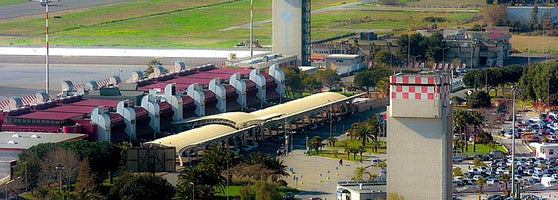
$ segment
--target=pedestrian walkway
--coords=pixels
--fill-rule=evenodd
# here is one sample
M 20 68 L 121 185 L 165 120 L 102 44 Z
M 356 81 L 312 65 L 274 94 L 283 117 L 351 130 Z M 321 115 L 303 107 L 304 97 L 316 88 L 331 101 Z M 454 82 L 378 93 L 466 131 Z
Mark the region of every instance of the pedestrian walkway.
M 346 155 L 340 152 L 338 158 L 332 158 L 322 157 L 315 155 L 312 156 L 306 155 L 304 150 L 294 150 L 287 156 L 281 157 L 285 165 L 287 165 L 289 170 L 292 170 L 291 176 L 286 178 L 286 180 L 290 187 L 295 187 L 299 189 L 300 193 L 296 198 L 305 199 L 312 197 L 318 197 L 331 200 L 336 199 L 336 186 L 339 181 L 350 181 L 357 167 L 368 167 L 370 163 L 371 158 L 380 157 L 385 157 L 385 155 L 372 155 L 368 154 L 366 159 L 362 162 L 348 161 Z M 380 175 L 380 169 L 375 167 L 366 168 L 370 173 Z M 339 159 L 343 159 L 343 166 L 339 165 Z

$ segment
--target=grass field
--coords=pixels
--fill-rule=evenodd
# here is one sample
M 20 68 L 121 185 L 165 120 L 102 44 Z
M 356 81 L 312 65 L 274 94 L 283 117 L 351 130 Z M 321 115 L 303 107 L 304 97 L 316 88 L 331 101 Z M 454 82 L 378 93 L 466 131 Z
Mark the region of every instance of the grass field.
M 30 1 L 27 0 L 0 0 L 0 6 L 3 6 L 15 4 L 26 3 Z
M 54 16 L 61 16 L 60 19 L 50 19 L 50 42 L 52 46 L 120 46 L 143 47 L 193 47 L 216 48 L 229 48 L 242 41 L 248 39 L 249 30 L 244 28 L 227 31 L 217 31 L 229 27 L 249 23 L 249 0 L 192 0 L 187 2 L 181 1 L 156 0 L 148 1 L 133 0 L 128 2 L 72 11 L 67 11 L 50 14 Z M 461 18 L 468 17 L 473 14 L 425 12 L 416 13 L 410 12 L 370 11 L 341 12 L 341 11 L 316 14 L 312 16 L 312 38 L 322 38 L 349 33 L 351 29 L 370 29 L 383 28 L 391 30 L 407 26 L 407 18 L 411 15 L 415 16 L 413 26 L 425 25 L 421 21 L 424 17 L 442 15 L 449 20 L 448 25 L 458 25 Z M 39 17 L 32 19 L 13 19 L 0 22 L 0 33 L 6 35 L 0 38 L 0 45 L 39 46 L 44 43 L 44 18 Z M 254 20 L 258 21 L 271 18 L 271 1 L 257 0 L 254 3 Z M 271 44 L 271 23 L 255 26 L 255 38 L 265 45 Z M 315 0 L 311 3 L 313 9 L 337 5 L 354 1 L 328 0 Z M 346 26 L 338 25 L 346 20 L 357 20 L 367 17 L 375 20 Z
M 528 53 L 544 53 L 545 49 L 549 54 L 558 54 L 558 41 L 557 37 L 530 36 L 518 35 L 513 35 L 510 41 L 512 43 L 512 47 L 518 50 L 523 53 L 523 52 Z
M 477 151 L 473 152 L 473 145 L 471 144 L 469 144 L 465 152 L 466 155 L 473 156 L 477 154 L 485 154 L 492 150 L 494 150 L 487 146 L 489 145 L 481 144 L 476 144 L 476 150 Z M 496 149 L 497 150 L 499 150 L 503 152 L 507 152 L 507 151 L 502 145 L 498 145 Z

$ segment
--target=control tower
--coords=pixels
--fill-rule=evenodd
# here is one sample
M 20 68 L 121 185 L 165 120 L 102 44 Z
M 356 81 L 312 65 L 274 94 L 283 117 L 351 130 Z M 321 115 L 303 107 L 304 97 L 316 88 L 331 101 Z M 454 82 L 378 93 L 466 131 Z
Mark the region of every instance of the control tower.
M 387 167 L 387 192 L 397 194 L 408 200 L 435 200 L 452 199 L 452 136 L 451 132 L 452 122 L 452 116 L 449 101 L 451 79 L 449 75 L 443 74 L 421 75 L 398 74 L 390 77 L 390 106 L 388 106 Z
M 311 6 L 310 0 L 273 0 L 272 9 L 272 20 L 273 26 L 272 31 L 273 37 L 272 42 L 274 54 L 297 55 L 297 65 L 309 66 L 310 45 L 311 41 L 310 34 L 310 28 Z

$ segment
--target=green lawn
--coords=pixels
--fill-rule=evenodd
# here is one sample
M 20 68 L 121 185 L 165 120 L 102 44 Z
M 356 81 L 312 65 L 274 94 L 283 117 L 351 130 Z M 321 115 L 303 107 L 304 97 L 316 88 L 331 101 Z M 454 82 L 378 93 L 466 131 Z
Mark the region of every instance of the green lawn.
M 216 197 L 216 199 L 226 199 L 227 195 L 228 194 L 229 198 L 240 197 L 240 191 L 243 186 L 235 185 L 229 185 L 228 189 L 228 193 L 227 193 L 227 189 L 225 186 L 225 191 L 216 191 L 215 195 Z M 297 193 L 297 191 L 295 188 L 289 187 L 285 187 L 281 186 L 279 188 L 281 195 L 281 197 L 284 193 L 289 192 Z
M 201 0 L 179 1 L 157 0 L 146 1 L 136 0 L 130 1 L 90 8 L 51 13 L 52 16 L 61 16 L 61 18 L 51 19 L 49 23 L 50 37 L 50 45 L 55 46 L 103 46 L 148 47 L 195 48 L 229 48 L 249 38 L 249 30 L 245 28 L 223 31 L 219 30 L 228 27 L 249 23 L 249 0 Z M 378 28 L 390 30 L 407 27 L 407 17 L 413 15 L 413 26 L 421 26 L 423 18 L 430 16 L 442 16 L 449 19 L 448 26 L 462 25 L 459 21 L 470 16 L 471 13 L 427 12 L 366 11 L 332 11 L 312 15 L 312 38 L 317 39 L 349 33 L 351 29 L 365 29 Z M 0 34 L 7 35 L 0 38 L 0 45 L 39 46 L 44 44 L 44 19 L 41 15 L 34 18 L 22 18 L 0 21 Z M 254 3 L 254 20 L 259 21 L 271 18 L 271 1 L 257 0 Z M 255 25 L 254 36 L 263 45 L 271 44 L 272 35 L 271 31 L 272 27 L 271 23 Z M 312 0 L 312 9 L 338 5 L 355 1 L 329 0 Z M 342 25 L 347 21 L 358 21 L 365 18 L 374 19 L 366 22 Z M 16 0 L 0 0 L 0 2 L 14 1 Z
M 359 141 L 347 139 L 348 140 L 343 140 L 336 142 L 334 147 L 326 146 L 323 150 L 319 150 L 318 153 L 312 150 L 312 155 L 314 155 L 331 158 L 340 159 L 344 159 L 352 161 L 356 161 L 365 160 L 367 155 L 370 155 L 370 153 L 373 153 L 372 144 L 369 143 L 365 145 L 366 152 L 364 152 L 362 157 L 357 152 L 356 157 L 352 154 L 348 155 L 344 153 L 345 143 L 346 141 L 348 146 L 361 146 L 361 142 Z M 386 152 L 387 147 L 385 141 L 379 141 L 380 143 L 377 154 L 381 154 Z M 338 151 L 337 155 L 334 154 L 334 149 Z
M 465 154 L 468 155 L 472 156 L 476 154 L 485 154 L 492 150 L 493 150 L 488 147 L 488 145 L 482 144 L 476 144 L 476 150 L 477 151 L 473 152 L 473 145 L 471 144 L 470 143 L 467 147 Z M 499 150 L 503 152 L 508 152 L 502 145 L 498 145 L 496 149 L 497 150 Z
M 29 0 L 0 0 L 0 6 L 3 6 L 15 4 L 20 4 L 29 2 Z M 37 5 L 39 4 L 38 2 Z

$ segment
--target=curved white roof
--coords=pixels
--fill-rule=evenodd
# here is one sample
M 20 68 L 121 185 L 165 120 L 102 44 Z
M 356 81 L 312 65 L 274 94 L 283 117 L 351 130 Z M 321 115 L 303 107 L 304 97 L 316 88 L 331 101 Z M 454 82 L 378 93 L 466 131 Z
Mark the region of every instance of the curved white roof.
M 177 151 L 179 151 L 185 147 L 200 144 L 226 135 L 232 133 L 236 131 L 236 129 L 229 126 L 217 124 L 211 124 L 179 133 L 165 137 L 149 142 L 147 143 L 155 144 L 159 144 L 170 147 L 176 147 Z
M 233 121 L 237 124 L 257 119 L 264 119 L 280 115 L 287 116 L 308 110 L 330 103 L 347 98 L 346 96 L 337 93 L 329 92 L 316 94 L 282 104 L 249 113 L 239 112 L 223 113 L 204 117 L 200 119 L 224 119 Z M 176 147 L 177 151 L 180 151 L 186 147 L 200 144 L 206 142 L 237 132 L 238 130 L 230 126 L 217 124 L 210 124 L 197 128 L 182 132 L 169 136 L 152 141 L 147 143 L 156 144 L 160 144 L 165 146 Z
M 285 115 L 289 115 L 308 110 L 329 103 L 347 98 L 346 96 L 337 93 L 331 92 L 326 92 L 322 93 L 316 94 L 310 96 L 299 99 L 294 100 L 289 102 L 264 109 L 256 111 L 249 113 L 257 117 L 267 116 L 268 115 L 277 114 L 281 113 Z

